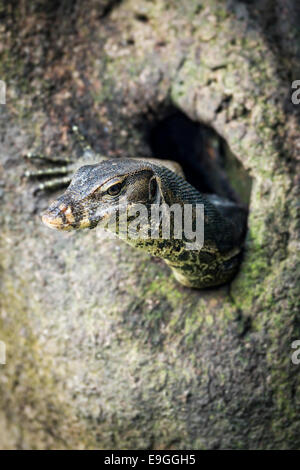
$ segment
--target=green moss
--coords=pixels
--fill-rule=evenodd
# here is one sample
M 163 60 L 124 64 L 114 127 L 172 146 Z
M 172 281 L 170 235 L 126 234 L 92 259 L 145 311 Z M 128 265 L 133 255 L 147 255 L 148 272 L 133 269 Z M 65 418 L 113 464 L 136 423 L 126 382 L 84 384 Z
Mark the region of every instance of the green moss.
M 170 86 L 172 102 L 194 119 L 205 120 L 205 112 L 214 99 L 215 110 L 210 122 L 227 141 L 231 150 L 250 171 L 254 181 L 251 199 L 248 241 L 240 273 L 229 288 L 197 292 L 177 285 L 168 268 L 124 244 L 106 244 L 91 233 L 71 241 L 43 231 L 28 207 L 33 204 L 26 190 L 18 189 L 10 195 L 18 168 L 6 167 L 8 214 L 13 213 L 11 227 L 3 237 L 3 315 L 1 319 L 1 336 L 8 344 L 8 363 L 3 370 L 0 399 L 10 421 L 17 423 L 21 431 L 20 446 L 47 448 L 83 447 L 88 448 L 209 448 L 220 446 L 228 448 L 297 446 L 297 402 L 295 373 L 290 364 L 290 340 L 298 331 L 296 313 L 300 299 L 293 284 L 296 271 L 294 254 L 289 252 L 282 230 L 288 231 L 287 241 L 293 234 L 291 220 L 297 220 L 296 206 L 289 205 L 289 180 L 285 156 L 277 137 L 285 136 L 283 107 L 269 97 L 281 95 L 286 86 L 279 81 L 274 61 L 262 37 L 245 27 L 218 2 L 210 1 L 198 8 L 198 2 L 175 2 L 156 1 L 140 3 L 151 20 L 142 27 L 136 19 L 136 2 L 123 2 L 116 16 L 80 29 L 80 39 L 89 51 L 89 30 L 98 31 L 102 39 L 111 38 L 121 51 L 122 40 L 134 32 L 139 39 L 142 28 L 147 28 L 147 40 L 132 44 L 130 56 L 114 57 L 101 49 L 80 66 L 89 65 L 101 82 L 101 91 L 89 90 L 95 102 L 107 105 L 107 115 L 117 130 L 109 150 L 117 148 L 127 153 L 140 153 L 144 137 L 135 122 L 140 122 L 141 109 L 154 111 Z M 24 61 L 6 52 L 1 66 L 1 74 L 16 82 L 19 89 L 30 97 L 35 94 L 24 75 Z M 32 116 L 29 122 L 36 140 L 43 136 L 44 123 L 39 120 L 40 104 L 26 110 L 26 102 L 14 103 L 21 120 Z M 138 79 L 147 66 L 154 71 L 155 78 L 144 84 Z M 126 144 L 118 137 L 119 129 L 134 127 Z M 129 107 L 128 116 L 115 111 L 123 104 Z M 77 115 L 79 107 L 68 112 Z M 51 140 L 45 133 L 45 146 Z M 45 91 L 48 83 L 40 82 Z

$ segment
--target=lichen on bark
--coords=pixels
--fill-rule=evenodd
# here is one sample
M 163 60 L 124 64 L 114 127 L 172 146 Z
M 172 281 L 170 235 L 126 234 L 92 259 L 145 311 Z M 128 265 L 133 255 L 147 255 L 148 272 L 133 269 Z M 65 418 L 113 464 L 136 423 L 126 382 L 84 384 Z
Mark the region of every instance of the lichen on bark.
M 297 2 L 288 1 L 286 6 L 294 15 L 281 15 L 284 2 L 279 0 L 270 14 L 268 1 L 256 2 L 252 10 L 246 2 L 138 0 L 75 3 L 22 1 L 16 6 L 2 5 L 3 24 L 0 74 L 8 83 L 7 105 L 1 109 L 1 227 L 1 298 L 0 339 L 7 343 L 7 364 L 0 366 L 1 446 L 8 448 L 156 448 L 299 448 L 299 374 L 291 359 L 291 342 L 299 337 L 299 216 L 297 202 L 297 147 L 299 143 L 299 111 L 290 104 L 289 91 L 294 68 L 300 70 L 295 27 L 289 41 L 275 34 L 297 20 Z M 74 122 L 83 129 L 93 147 L 109 156 L 151 155 L 144 133 L 145 120 L 155 119 L 170 102 L 192 119 L 213 127 L 253 177 L 245 257 L 238 275 L 230 286 L 200 292 L 178 286 L 166 266 L 117 240 L 103 240 L 97 231 L 61 236 L 40 224 L 39 212 L 49 203 L 47 195 L 34 196 L 22 176 L 26 164 L 21 156 L 33 148 L 52 154 L 77 154 L 67 131 Z M 277 16 L 270 31 L 258 12 Z

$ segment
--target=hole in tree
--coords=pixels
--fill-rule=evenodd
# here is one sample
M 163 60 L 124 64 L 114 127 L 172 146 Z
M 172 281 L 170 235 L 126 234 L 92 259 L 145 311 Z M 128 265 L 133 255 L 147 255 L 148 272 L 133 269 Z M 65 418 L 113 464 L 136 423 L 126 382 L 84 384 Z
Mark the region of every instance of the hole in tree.
M 249 205 L 251 190 L 251 178 L 240 162 L 230 150 L 225 140 L 221 137 L 211 128 L 203 124 L 192 121 L 184 113 L 173 107 L 165 113 L 164 117 L 153 120 L 147 131 L 147 138 L 153 157 L 177 161 L 182 167 L 188 181 L 202 193 L 212 193 Z

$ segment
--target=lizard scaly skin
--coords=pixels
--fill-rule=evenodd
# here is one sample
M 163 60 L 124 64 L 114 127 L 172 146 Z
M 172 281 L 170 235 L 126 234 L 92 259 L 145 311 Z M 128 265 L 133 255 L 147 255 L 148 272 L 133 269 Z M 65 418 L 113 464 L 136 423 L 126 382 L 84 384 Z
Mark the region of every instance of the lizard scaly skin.
M 86 165 L 78 169 L 65 193 L 50 205 L 42 219 L 47 226 L 60 230 L 73 230 L 96 227 L 100 223 L 106 223 L 108 228 L 124 238 L 117 226 L 109 223 L 118 210 L 123 209 L 127 211 L 136 204 L 142 204 L 149 209 L 154 202 L 161 201 L 167 206 L 178 205 L 183 208 L 186 204 L 192 207 L 193 220 L 195 223 L 195 207 L 201 203 L 204 207 L 204 244 L 196 250 L 188 248 L 186 237 L 175 238 L 171 227 L 172 236 L 164 238 L 159 230 L 159 236 L 155 238 L 141 236 L 125 238 L 128 243 L 163 259 L 169 265 L 178 281 L 185 286 L 196 288 L 203 288 L 220 285 L 229 282 L 237 272 L 240 263 L 246 228 L 247 211 L 236 203 L 216 196 L 201 194 L 185 180 L 177 166 L 172 172 L 172 164 L 159 160 L 131 159 L 106 160 L 94 165 Z M 145 219 L 140 228 L 140 235 L 149 229 Z

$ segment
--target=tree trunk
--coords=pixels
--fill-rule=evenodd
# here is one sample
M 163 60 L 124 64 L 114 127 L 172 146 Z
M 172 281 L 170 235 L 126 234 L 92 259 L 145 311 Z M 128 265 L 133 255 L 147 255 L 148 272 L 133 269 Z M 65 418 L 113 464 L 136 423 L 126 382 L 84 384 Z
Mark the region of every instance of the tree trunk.
M 299 366 L 291 361 L 293 340 L 300 340 L 299 305 L 299 214 L 297 166 L 300 145 L 299 106 L 291 104 L 291 81 L 300 79 L 299 40 L 300 8 L 298 0 L 217 1 L 135 0 L 118 1 L 54 2 L 1 2 L 0 79 L 7 83 L 6 105 L 1 104 L 1 299 L 0 340 L 6 342 L 6 365 L 0 365 L 0 446 L 4 448 L 197 449 L 207 448 L 292 449 L 300 447 L 299 396 Z M 172 106 L 192 120 L 210 127 L 221 137 L 252 178 L 248 232 L 244 259 L 239 273 L 229 287 L 199 291 L 181 287 L 164 264 L 118 240 L 102 239 L 98 230 L 62 235 L 42 226 L 39 214 L 49 203 L 49 194 L 33 194 L 31 186 L 22 177 L 27 165 L 22 155 L 31 150 L 57 156 L 79 154 L 68 132 L 72 124 L 78 125 L 96 150 L 109 156 L 151 156 L 147 129 L 163 118 Z

